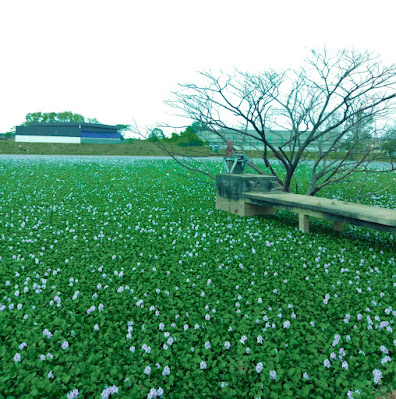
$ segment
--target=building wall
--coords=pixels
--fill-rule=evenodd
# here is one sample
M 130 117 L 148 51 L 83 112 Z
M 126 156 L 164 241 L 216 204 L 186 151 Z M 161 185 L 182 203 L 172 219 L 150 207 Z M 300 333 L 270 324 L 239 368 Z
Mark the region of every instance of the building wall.
M 16 131 L 16 136 L 15 141 L 20 142 L 53 143 L 85 143 L 108 144 L 116 144 L 121 142 L 121 136 L 118 130 L 117 126 L 83 123 L 42 123 L 40 124 L 30 124 L 26 126 L 17 126 Z
M 226 148 L 226 141 L 229 140 L 237 147 L 243 146 L 244 150 L 255 150 L 264 151 L 264 145 L 256 132 L 248 131 L 248 133 L 257 137 L 252 137 L 233 131 L 228 130 L 221 133 L 223 138 L 213 132 L 207 131 L 198 133 L 201 139 L 208 142 L 210 147 Z M 285 146 L 282 149 L 291 150 L 288 146 L 285 145 L 290 138 L 290 131 L 271 131 L 266 133 L 267 140 L 275 147 Z M 311 143 L 307 148 L 307 150 L 316 152 L 319 151 L 318 144 L 319 142 L 323 149 L 327 149 L 331 144 L 331 135 L 329 135 L 321 141 L 315 143 Z M 304 141 L 310 132 L 301 133 L 301 141 Z
M 79 137 L 62 136 L 40 135 L 16 135 L 15 138 L 15 142 L 20 142 L 43 143 L 69 143 L 80 144 L 81 142 L 81 138 Z
M 116 132 L 99 132 L 85 131 L 81 131 L 81 136 L 82 138 L 103 139 L 120 139 L 120 134 Z
M 86 138 L 82 137 L 81 139 L 81 143 L 94 144 L 118 144 L 122 142 L 118 139 L 107 138 Z

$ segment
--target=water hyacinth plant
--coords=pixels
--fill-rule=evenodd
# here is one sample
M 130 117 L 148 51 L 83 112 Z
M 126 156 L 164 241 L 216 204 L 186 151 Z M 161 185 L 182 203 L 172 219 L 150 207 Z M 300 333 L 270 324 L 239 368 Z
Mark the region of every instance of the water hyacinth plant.
M 0 158 L 0 398 L 162 398 L 309 397 L 342 398 L 372 395 L 375 389 L 395 384 L 395 354 L 396 278 L 394 236 L 350 226 L 342 233 L 333 232 L 325 221 L 313 221 L 310 235 L 298 231 L 296 216 L 284 212 L 279 217 L 243 218 L 214 210 L 215 188 L 184 177 L 185 171 L 168 160 L 135 160 L 127 158 L 53 157 Z M 327 188 L 323 195 L 349 201 L 356 193 L 352 182 L 346 186 Z M 375 205 L 395 208 L 396 192 L 389 191 L 364 200 Z M 212 161 L 208 166 L 214 174 L 221 170 L 221 161 Z M 304 166 L 297 174 L 304 185 Z

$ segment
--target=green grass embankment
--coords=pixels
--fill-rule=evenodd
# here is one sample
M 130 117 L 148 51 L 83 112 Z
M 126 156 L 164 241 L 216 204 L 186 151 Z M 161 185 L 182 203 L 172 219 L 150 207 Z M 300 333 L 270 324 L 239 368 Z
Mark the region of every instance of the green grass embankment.
M 13 154 L 52 155 L 92 155 L 121 156 L 164 156 L 169 155 L 154 143 L 146 141 L 136 141 L 132 143 L 118 144 L 74 144 L 52 143 L 23 143 L 11 141 L 0 142 L 0 154 Z M 169 148 L 177 153 L 189 156 L 212 156 L 216 154 L 209 149 L 204 147 L 185 147 L 175 146 Z
M 40 155 L 81 155 L 114 156 L 167 156 L 170 155 L 155 143 L 143 140 L 139 141 L 128 142 L 121 144 L 89 144 L 85 143 L 81 144 L 47 143 L 23 143 L 10 140 L 0 141 L 0 154 L 14 154 L 19 155 L 23 154 Z M 224 157 L 226 153 L 224 149 L 216 153 L 205 147 L 183 147 L 173 144 L 166 144 L 168 150 L 179 156 L 202 157 Z M 250 158 L 262 158 L 263 154 L 262 151 L 246 151 L 246 155 Z M 389 161 L 389 157 L 383 153 L 375 153 L 375 161 Z M 344 153 L 338 152 L 330 154 L 330 159 L 339 159 L 343 157 Z M 315 160 L 318 154 L 314 153 L 310 153 L 304 158 L 307 160 Z M 268 158 L 275 158 L 272 152 L 268 152 Z

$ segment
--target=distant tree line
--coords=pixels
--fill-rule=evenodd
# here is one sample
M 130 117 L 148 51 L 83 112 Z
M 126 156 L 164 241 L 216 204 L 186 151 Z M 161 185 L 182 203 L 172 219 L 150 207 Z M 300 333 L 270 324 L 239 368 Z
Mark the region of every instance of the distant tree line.
M 58 113 L 54 112 L 50 112 L 46 113 L 44 112 L 40 112 L 28 113 L 25 117 L 25 121 L 22 125 L 27 125 L 33 123 L 90 123 L 101 124 L 96 118 L 86 118 L 82 115 L 68 111 Z
M 161 129 L 157 128 L 153 129 L 148 136 L 148 140 L 152 142 L 157 142 L 161 141 L 164 143 L 168 143 L 175 144 L 182 147 L 188 147 L 186 146 L 197 147 L 203 147 L 206 143 L 199 137 L 198 133 L 206 130 L 206 125 L 199 122 L 195 122 L 188 126 L 185 130 L 179 134 L 174 132 L 170 137 L 166 137 L 164 133 Z

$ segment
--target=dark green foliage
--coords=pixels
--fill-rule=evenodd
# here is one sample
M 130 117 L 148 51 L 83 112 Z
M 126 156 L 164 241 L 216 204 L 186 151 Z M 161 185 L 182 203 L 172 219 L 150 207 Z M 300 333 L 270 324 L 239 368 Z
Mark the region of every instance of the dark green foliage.
M 395 382 L 394 335 L 379 323 L 393 320 L 395 272 L 395 245 L 391 235 L 351 227 L 341 234 L 332 232 L 323 222 L 313 223 L 311 235 L 298 232 L 296 217 L 244 218 L 215 210 L 215 188 L 186 178 L 184 169 L 172 162 L 103 157 L 4 157 L 0 162 L 2 191 L 0 206 L 0 398 L 62 398 L 77 388 L 81 398 L 99 398 L 106 387 L 115 385 L 119 392 L 114 398 L 146 398 L 152 388 L 163 388 L 163 398 L 346 398 L 348 390 L 370 395 L 374 387 L 372 370 L 381 369 L 383 387 Z M 354 193 L 355 181 L 344 186 L 326 188 L 325 196 L 348 200 Z M 394 191 L 366 199 L 373 205 L 395 207 L 396 196 Z M 367 179 L 368 189 L 375 188 L 384 175 L 378 174 Z M 221 171 L 222 162 L 207 163 L 212 174 Z M 323 363 L 333 351 L 338 356 L 327 369 Z M 308 165 L 298 170 L 300 181 L 309 176 Z M 393 358 L 381 365 L 385 356 L 381 349 L 383 344 Z M 49 339 L 42 333 L 46 328 L 54 335 Z M 333 345 L 335 334 L 340 334 L 340 343 Z M 170 368 L 170 375 L 162 374 L 166 365 Z M 66 350 L 61 347 L 65 339 L 70 344 Z M 326 293 L 330 296 L 329 304 L 323 303 Z M 150 375 L 143 373 L 147 366 L 151 367 Z M 17 353 L 22 357 L 20 362 L 14 361 Z M 342 367 L 342 361 L 348 362 L 348 370 Z M 270 371 L 276 371 L 276 378 L 271 379 Z M 369 330 L 368 315 L 374 324 Z M 255 368 L 262 362 L 261 373 Z M 141 349 L 145 343 L 152 350 Z M 350 314 L 350 322 L 343 321 Z
M 388 129 L 385 134 L 381 139 L 381 149 L 385 152 L 390 156 L 394 156 L 395 158 L 396 152 L 396 123 L 393 127 Z
M 41 112 L 27 113 L 24 124 L 26 125 L 32 123 L 79 123 L 77 122 L 85 123 L 83 122 L 92 123 L 101 123 L 95 118 L 88 118 L 86 122 L 85 117 L 79 114 L 67 111 L 58 113 L 54 112 L 45 113 Z
M 182 142 L 178 144 L 179 146 L 184 147 L 190 146 L 192 147 L 197 146 L 201 146 L 201 148 L 204 144 L 204 142 L 203 141 L 199 139 L 200 140 L 193 140 L 186 142 Z

